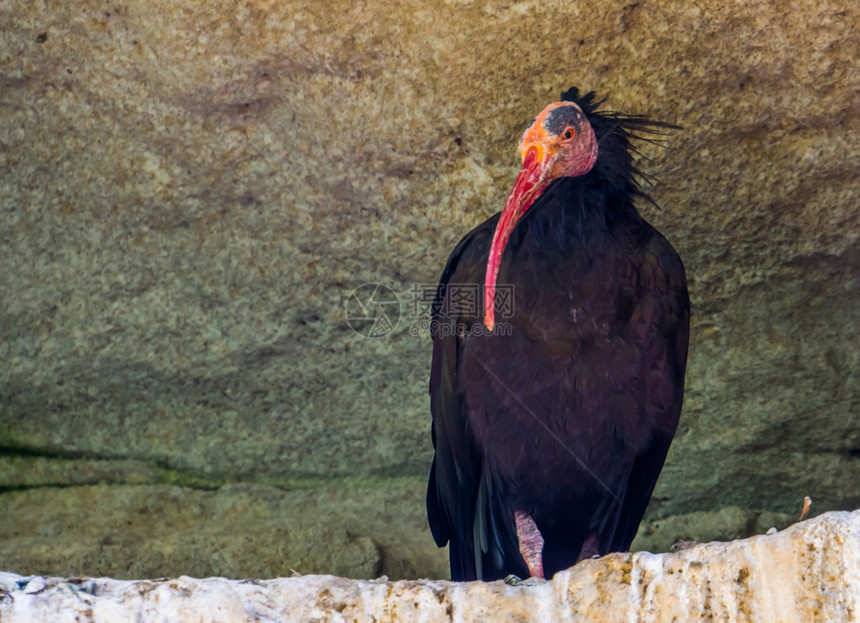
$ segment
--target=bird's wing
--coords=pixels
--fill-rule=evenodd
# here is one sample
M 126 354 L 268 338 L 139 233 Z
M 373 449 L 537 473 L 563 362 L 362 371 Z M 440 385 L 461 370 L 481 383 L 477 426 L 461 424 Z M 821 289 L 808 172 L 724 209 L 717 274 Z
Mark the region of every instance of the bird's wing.
M 603 509 L 595 514 L 602 551 L 627 551 L 636 534 L 668 452 L 679 418 L 682 404 L 689 332 L 690 306 L 684 269 L 679 256 L 663 236 L 645 224 L 652 235 L 642 255 L 638 275 L 638 299 L 630 317 L 628 332 L 639 346 L 638 351 L 643 358 L 644 380 L 643 421 L 649 422 L 648 434 L 638 436 L 642 445 L 632 447 L 627 470 L 618 473 L 618 481 L 612 484 L 615 491 L 620 492 L 620 499 L 606 498 Z
M 446 288 L 475 286 L 482 288 L 488 250 L 498 217 L 488 220 L 464 237 L 454 250 L 442 275 L 433 310 L 433 351 L 430 382 L 431 410 L 433 416 L 432 435 L 435 453 L 427 490 L 427 507 L 429 522 L 434 539 L 440 547 L 448 543 L 453 580 L 468 580 L 486 577 L 485 567 L 498 567 L 502 561 L 501 540 L 510 548 L 512 526 L 498 526 L 499 504 L 491 478 L 483 468 L 483 458 L 470 430 L 464 397 L 460 388 L 458 376 L 462 364 L 464 336 L 455 334 L 453 324 L 447 324 L 443 332 L 440 324 L 455 323 L 467 329 L 473 324 L 482 322 L 479 301 L 475 313 L 445 313 Z

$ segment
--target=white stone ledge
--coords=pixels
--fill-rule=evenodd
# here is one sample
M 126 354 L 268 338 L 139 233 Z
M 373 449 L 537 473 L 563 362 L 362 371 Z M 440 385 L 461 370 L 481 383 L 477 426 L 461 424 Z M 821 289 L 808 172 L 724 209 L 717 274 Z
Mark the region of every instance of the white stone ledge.
M 616 621 L 647 622 L 692 620 L 802 622 L 860 620 L 860 512 L 831 512 L 778 533 L 726 543 L 701 544 L 675 554 L 618 554 L 584 562 L 549 582 L 531 580 L 516 588 L 502 583 L 453 583 L 442 581 L 349 580 L 332 576 L 306 576 L 286 579 L 237 581 L 220 578 L 197 579 L 187 578 L 133 581 L 106 579 L 68 579 L 0 573 L 0 619 L 1 623 L 125 622 L 272 622 L 521 621 L 547 622 Z

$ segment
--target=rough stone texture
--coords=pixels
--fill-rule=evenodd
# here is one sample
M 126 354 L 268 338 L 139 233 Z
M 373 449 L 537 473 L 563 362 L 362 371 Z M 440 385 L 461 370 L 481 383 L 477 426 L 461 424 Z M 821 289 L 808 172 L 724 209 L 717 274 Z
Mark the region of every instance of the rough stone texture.
M 699 545 L 676 554 L 614 554 L 601 559 L 584 561 L 570 570 L 557 574 L 552 581 L 530 580 L 515 588 L 502 582 L 451 583 L 442 581 L 353 581 L 330 576 L 310 576 L 287 579 L 234 581 L 218 578 L 199 580 L 189 577 L 131 582 L 107 579 L 26 577 L 0 572 L 0 618 L 6 623 L 34 623 L 84 619 L 96 623 L 119 621 L 231 622 L 248 621 L 480 621 L 564 622 L 605 621 L 675 622 L 692 620 L 778 622 L 857 621 L 860 613 L 860 513 L 831 513 L 780 533 L 733 542 Z
M 284 577 L 294 573 L 330 573 L 347 577 L 369 579 L 384 575 L 397 579 L 423 577 L 448 578 L 448 553 L 437 548 L 425 526 L 423 478 L 381 479 L 374 484 L 347 482 L 287 491 L 264 485 L 228 485 L 213 491 L 167 485 L 98 485 L 57 489 L 31 488 L 5 493 L 0 511 L 0 568 L 34 575 L 103 576 L 126 579 L 179 576 L 191 569 L 199 576 L 221 576 L 237 579 L 252 577 Z M 714 513 L 695 513 L 645 524 L 633 545 L 633 550 L 666 551 L 678 540 L 693 541 L 727 540 L 790 525 L 797 516 L 762 514 L 735 508 Z
M 796 514 L 804 494 L 814 497 L 816 511 L 860 506 L 860 250 L 860 166 L 860 7 L 854 2 L 574 2 L 302 2 L 27 2 L 0 2 L 0 240 L 0 486 L 164 484 L 211 488 L 241 480 L 321 492 L 339 478 L 421 477 L 430 463 L 426 388 L 430 341 L 410 307 L 412 284 L 434 283 L 451 248 L 467 230 L 501 207 L 515 173 L 517 135 L 538 110 L 573 83 L 609 95 L 608 107 L 683 124 L 663 151 L 647 145 L 645 169 L 661 180 L 653 192 L 662 209 L 643 204 L 642 211 L 678 248 L 687 266 L 695 311 L 685 413 L 651 510 L 650 521 L 731 507 Z M 405 316 L 392 334 L 368 340 L 349 329 L 343 308 L 351 291 L 364 282 L 380 282 L 400 293 Z M 4 519 L 25 525 L 33 520 L 3 494 L 0 499 Z M 420 494 L 399 508 L 407 518 L 421 513 Z M 41 494 L 63 504 L 61 490 Z
M 211 492 L 165 485 L 72 487 L 56 490 L 41 488 L 5 493 L 0 511 L 0 569 L 11 569 L 20 573 L 71 576 L 94 575 L 128 579 L 179 576 L 191 569 L 199 576 L 250 577 L 288 577 L 292 573 L 328 573 L 355 578 L 374 578 L 384 574 L 393 578 L 448 577 L 447 551 L 437 549 L 427 529 L 423 506 L 423 487 L 417 479 L 384 479 L 374 485 L 347 483 L 286 491 L 262 485 L 230 485 Z
M 758 512 L 733 506 L 721 509 L 716 512 L 696 512 L 643 523 L 632 544 L 631 551 L 668 552 L 675 546 L 684 546 L 693 542 L 728 541 L 755 534 L 762 534 L 774 528 L 783 529 L 797 522 L 799 516 L 769 512 Z

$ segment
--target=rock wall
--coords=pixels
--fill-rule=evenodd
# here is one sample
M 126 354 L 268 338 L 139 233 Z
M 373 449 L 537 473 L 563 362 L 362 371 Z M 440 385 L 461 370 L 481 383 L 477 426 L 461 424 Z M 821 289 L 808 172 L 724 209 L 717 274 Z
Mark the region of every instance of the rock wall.
M 816 511 L 860 506 L 860 385 L 860 213 L 857 209 L 860 113 L 858 5 L 851 2 L 615 2 L 328 2 L 62 2 L 49 5 L 13 0 L 0 5 L 0 422 L 0 536 L 10 549 L 0 566 L 20 572 L 99 574 L 115 569 L 109 555 L 80 564 L 75 537 L 95 538 L 79 514 L 56 533 L 34 508 L 62 516 L 70 495 L 96 496 L 114 532 L 135 523 L 137 511 L 175 519 L 176 487 L 192 498 L 237 483 L 275 487 L 284 500 L 273 503 L 285 525 L 339 516 L 344 505 L 376 509 L 357 513 L 382 562 L 327 569 L 363 577 L 378 571 L 415 577 L 439 570 L 436 562 L 402 566 L 379 534 L 392 525 L 410 526 L 413 547 L 423 548 L 430 535 L 417 522 L 430 455 L 427 380 L 429 342 L 412 287 L 435 282 L 455 241 L 502 205 L 515 174 L 517 137 L 535 113 L 571 84 L 607 95 L 607 108 L 645 114 L 684 125 L 661 149 L 645 145 L 643 168 L 660 180 L 652 192 L 662 209 L 643 204 L 642 211 L 678 248 L 688 268 L 694 312 L 685 412 L 648 521 L 731 507 L 796 515 L 804 495 L 813 496 Z M 394 331 L 372 340 L 350 329 L 344 309 L 351 292 L 363 283 L 382 283 L 399 295 L 403 315 Z M 187 574 L 220 567 L 207 551 L 176 547 L 147 576 L 182 563 Z M 325 572 L 331 554 L 309 563 L 291 554 L 285 562 Z M 226 501 L 209 516 L 209 523 L 232 526 Z M 296 491 L 310 493 L 302 512 L 287 502 Z
M 517 587 L 500 582 L 453 583 L 441 581 L 357 581 L 328 576 L 310 576 L 287 579 L 230 581 L 223 578 L 120 581 L 110 579 L 25 577 L 0 572 L 0 618 L 6 623 L 34 623 L 74 619 L 102 623 L 117 621 L 232 622 L 258 620 L 309 622 L 318 621 L 427 621 L 517 621 L 528 622 L 637 621 L 649 623 L 697 620 L 774 622 L 855 621 L 860 610 L 860 513 L 831 513 L 780 533 L 733 542 L 699 545 L 675 554 L 615 554 L 599 559 L 585 561 L 549 581 L 530 580 Z

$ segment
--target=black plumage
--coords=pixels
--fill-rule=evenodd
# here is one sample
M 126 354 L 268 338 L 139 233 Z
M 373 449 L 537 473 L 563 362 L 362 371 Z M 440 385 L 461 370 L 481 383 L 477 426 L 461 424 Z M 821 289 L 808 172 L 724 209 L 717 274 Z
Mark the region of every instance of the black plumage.
M 427 510 L 432 533 L 439 547 L 449 544 L 452 580 L 497 579 L 513 574 L 526 578 L 531 572 L 521 552 L 514 515 L 518 512 L 531 516 L 543 539 L 542 560 L 546 578 L 590 555 L 627 550 L 636 533 L 668 451 L 681 410 L 689 330 L 689 302 L 683 265 L 670 243 L 638 214 L 633 201 L 644 197 L 632 159 L 632 140 L 671 126 L 637 116 L 600 112 L 593 93 L 582 96 L 573 88 L 561 98 L 578 104 L 598 140 L 597 158 L 590 170 L 580 177 L 560 177 L 549 184 L 513 228 L 500 260 L 498 284 L 512 287 L 513 313 L 502 318 L 497 302 L 495 332 L 487 336 L 481 309 L 452 309 L 449 294 L 454 286 L 484 288 L 489 249 L 500 215 L 496 214 L 466 235 L 454 249 L 443 272 L 433 312 L 433 354 L 430 383 L 434 456 L 427 492 Z

